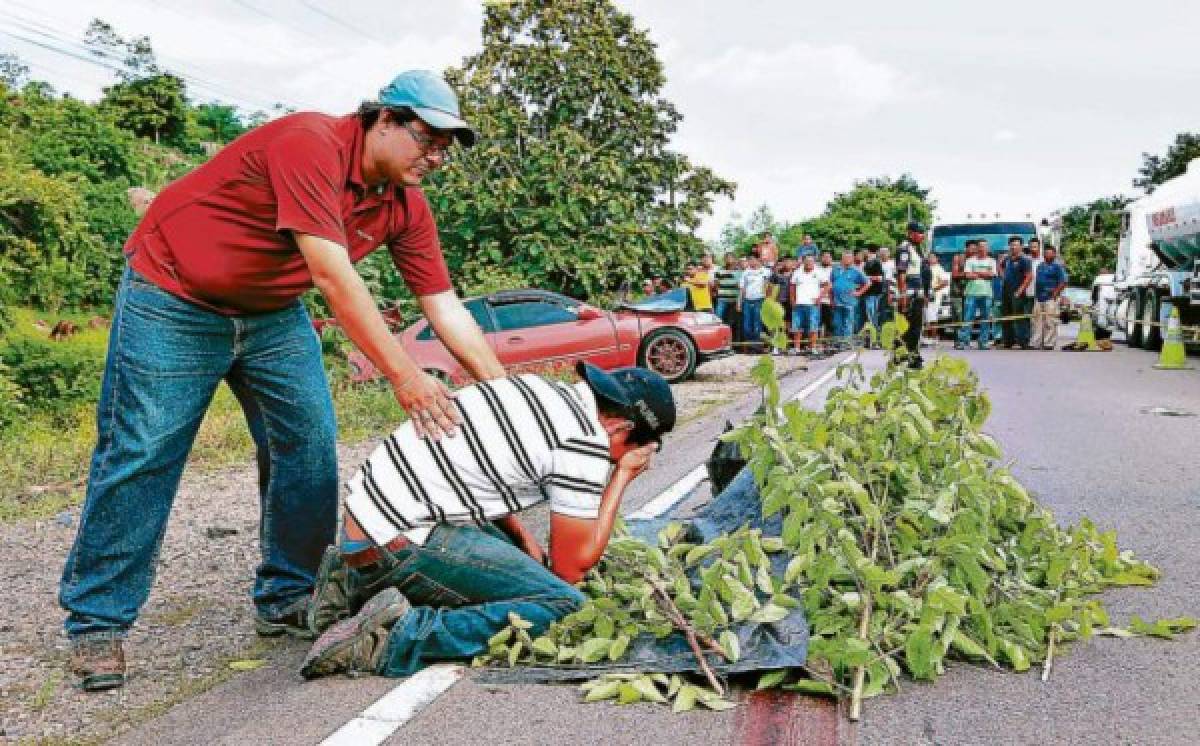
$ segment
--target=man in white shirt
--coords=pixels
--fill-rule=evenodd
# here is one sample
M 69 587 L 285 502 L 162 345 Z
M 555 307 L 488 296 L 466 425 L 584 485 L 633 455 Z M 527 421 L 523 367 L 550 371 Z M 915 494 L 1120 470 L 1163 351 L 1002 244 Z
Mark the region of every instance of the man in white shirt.
M 759 256 L 752 254 L 749 258 L 749 267 L 743 274 L 740 282 L 737 309 L 742 315 L 743 329 L 743 340 L 747 346 L 761 346 L 762 329 L 761 318 L 761 307 L 766 294 L 766 288 L 772 271 L 762 266 Z
M 809 352 L 814 355 L 817 351 L 817 341 L 821 323 L 819 303 L 823 288 L 828 284 L 828 280 L 823 278 L 823 274 L 816 265 L 815 256 L 807 253 L 803 259 L 803 265 L 792 272 L 791 281 L 792 323 L 794 337 L 794 348 L 798 354 L 803 348 L 803 341 L 806 334 L 809 338 Z
M 488 639 L 508 624 L 508 614 L 515 613 L 531 623 L 534 636 L 582 604 L 583 595 L 573 587 L 604 554 L 625 488 L 647 467 L 662 435 L 673 428 L 676 414 L 670 387 L 660 375 L 634 367 L 608 373 L 587 364 L 579 365 L 582 382 L 572 385 L 529 374 L 483 382 L 458 390 L 453 400 L 463 422 L 457 436 L 435 440 L 419 437 L 408 421 L 385 439 L 347 483 L 342 539 L 325 553 L 310 606 L 308 625 L 319 636 L 300 671 L 307 678 L 347 672 L 371 672 L 390 677 L 408 676 L 435 660 L 469 658 L 486 650 Z M 548 500 L 551 512 L 549 556 L 515 514 Z
M 1043 262 L 1041 241 L 1037 238 L 1031 238 L 1028 243 L 1027 248 L 1027 253 L 1032 263 L 1032 267 L 1033 277 L 1036 279 L 1038 268 Z M 1032 298 L 1036 298 L 1035 282 L 1030 282 L 1026 289 L 1026 296 Z

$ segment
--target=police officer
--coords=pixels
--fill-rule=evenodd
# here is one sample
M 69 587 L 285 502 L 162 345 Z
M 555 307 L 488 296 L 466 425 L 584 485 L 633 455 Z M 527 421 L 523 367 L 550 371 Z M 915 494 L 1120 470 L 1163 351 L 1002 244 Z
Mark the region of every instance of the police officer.
M 908 361 L 911 368 L 920 369 L 924 363 L 920 353 L 920 344 L 925 308 L 929 300 L 932 283 L 931 271 L 922 249 L 925 237 L 925 227 L 917 221 L 907 223 L 907 238 L 898 248 L 896 258 L 896 274 L 899 309 L 905 316 L 909 326 L 903 338 L 908 354 Z

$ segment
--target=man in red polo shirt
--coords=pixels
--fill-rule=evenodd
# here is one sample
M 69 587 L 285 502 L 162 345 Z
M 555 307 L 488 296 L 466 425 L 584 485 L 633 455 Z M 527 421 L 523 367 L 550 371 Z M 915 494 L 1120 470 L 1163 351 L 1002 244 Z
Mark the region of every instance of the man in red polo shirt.
M 125 246 L 129 265 L 118 289 L 97 421 L 98 434 L 78 533 L 63 573 L 59 594 L 72 644 L 72 667 L 86 690 L 98 690 L 123 685 L 125 669 L 122 641 L 147 597 L 170 508 L 191 444 L 219 383 L 226 381 L 244 410 L 258 452 L 262 558 L 253 592 L 260 635 L 304 634 L 306 606 L 322 551 L 334 540 L 337 503 L 336 425 L 318 341 L 299 297 L 314 285 L 324 296 L 347 335 L 390 380 L 398 400 L 423 436 L 453 435 L 458 419 L 451 392 L 417 367 L 392 336 L 353 263 L 385 245 L 439 338 L 473 376 L 484 380 L 505 374 L 484 336 L 453 291 L 430 208 L 419 186 L 424 176 L 443 164 L 453 140 L 471 146 L 475 135 L 460 116 L 456 95 L 440 77 L 423 70 L 400 74 L 356 114 L 344 117 L 298 112 L 245 133 L 201 167 L 165 188 L 153 201 Z

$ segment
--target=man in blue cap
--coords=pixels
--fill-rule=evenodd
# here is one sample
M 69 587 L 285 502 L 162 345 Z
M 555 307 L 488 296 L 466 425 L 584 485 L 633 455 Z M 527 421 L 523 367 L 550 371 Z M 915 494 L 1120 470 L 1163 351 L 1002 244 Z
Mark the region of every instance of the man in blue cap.
M 459 420 L 452 393 L 416 365 L 390 332 L 353 264 L 384 244 L 439 338 L 473 376 L 481 380 L 503 376 L 504 370 L 452 288 L 432 213 L 419 185 L 425 176 L 445 163 L 453 141 L 469 147 L 476 137 L 460 114 L 456 95 L 440 76 L 424 70 L 402 73 L 356 113 L 342 118 L 310 112 L 287 115 L 244 134 L 200 167 L 165 188 L 151 204 L 124 248 L 129 263 L 118 289 L 97 421 L 98 436 L 77 536 L 63 572 L 59 595 L 72 645 L 71 667 L 86 691 L 122 686 L 126 672 L 122 642 L 147 597 L 171 506 L 192 442 L 219 383 L 226 381 L 242 405 L 258 453 L 262 558 L 253 592 L 260 635 L 306 634 L 307 603 L 323 550 L 334 538 L 337 508 L 336 423 L 318 342 L 299 296 L 316 286 L 348 336 L 389 379 L 417 434 L 433 438 L 454 432 Z
M 571 385 L 529 374 L 475 384 L 457 392 L 464 436 L 429 445 L 406 422 L 383 442 L 349 481 L 342 539 L 325 553 L 309 615 L 314 632 L 322 632 L 301 669 L 306 677 L 363 671 L 401 678 L 437 660 L 469 658 L 486 650 L 490 638 L 507 624 L 511 612 L 530 622 L 535 636 L 583 602 L 583 595 L 573 587 L 604 555 L 625 489 L 647 467 L 662 435 L 672 429 L 677 415 L 670 387 L 659 374 L 632 367 L 609 372 L 581 363 L 579 384 Z M 548 554 L 521 524 L 516 514 L 545 501 L 551 510 Z

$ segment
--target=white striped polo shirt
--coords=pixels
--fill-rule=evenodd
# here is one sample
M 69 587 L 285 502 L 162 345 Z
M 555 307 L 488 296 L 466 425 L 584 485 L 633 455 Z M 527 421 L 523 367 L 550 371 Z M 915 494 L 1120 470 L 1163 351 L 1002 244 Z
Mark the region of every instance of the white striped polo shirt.
M 401 534 L 421 545 L 438 523 L 482 525 L 549 499 L 552 511 L 579 518 L 595 518 L 612 468 L 607 434 L 599 421 L 595 396 L 585 382 L 571 385 L 528 374 L 479 383 L 457 390 L 455 401 L 463 420 L 455 436 L 434 441 L 417 437 L 411 422 L 404 423 L 383 441 L 349 480 L 344 507 L 376 545 L 384 545 Z

